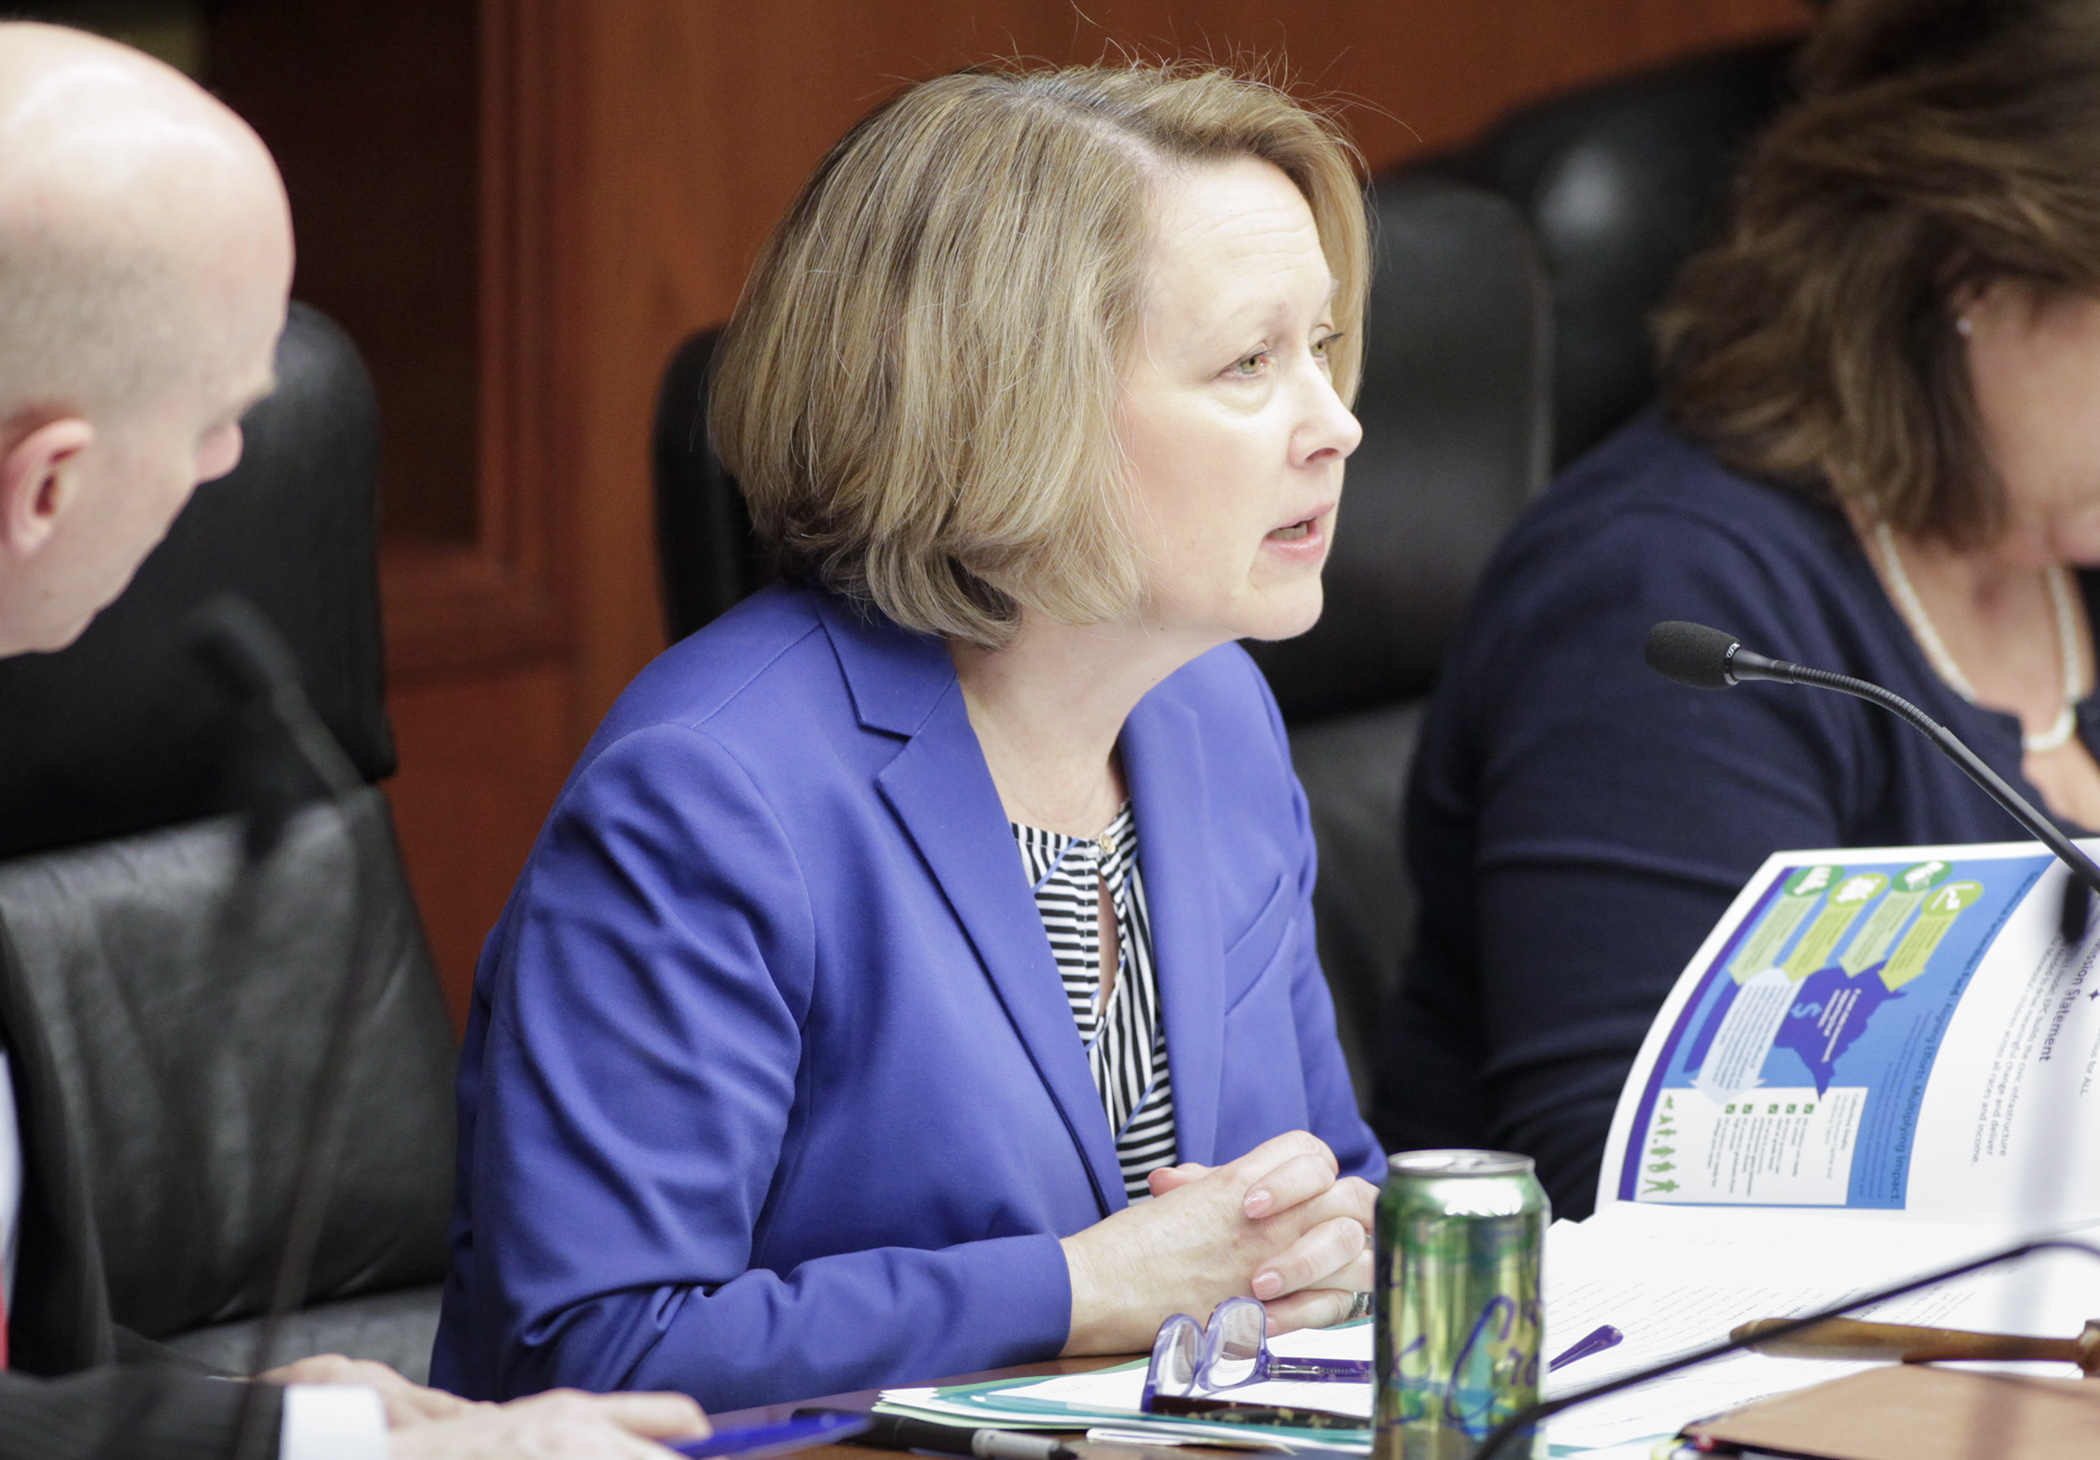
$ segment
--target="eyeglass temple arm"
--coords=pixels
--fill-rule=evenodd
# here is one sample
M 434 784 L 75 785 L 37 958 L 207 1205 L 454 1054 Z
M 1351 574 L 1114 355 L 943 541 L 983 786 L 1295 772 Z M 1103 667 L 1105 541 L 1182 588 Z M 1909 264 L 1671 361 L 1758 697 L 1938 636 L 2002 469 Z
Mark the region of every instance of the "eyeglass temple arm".
M 1370 1380 L 1373 1365 L 1367 1360 L 1307 1358 L 1281 1358 L 1271 1353 L 1265 1377 L 1313 1377 L 1327 1379 Z

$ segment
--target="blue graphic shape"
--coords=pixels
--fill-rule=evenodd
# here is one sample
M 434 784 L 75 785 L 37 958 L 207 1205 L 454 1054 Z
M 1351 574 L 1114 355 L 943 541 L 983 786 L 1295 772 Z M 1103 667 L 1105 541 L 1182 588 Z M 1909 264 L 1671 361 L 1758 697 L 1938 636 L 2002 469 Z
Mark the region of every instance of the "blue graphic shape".
M 1703 1068 L 1713 1042 L 1739 992 L 1739 985 L 1730 977 L 1713 997 L 1712 1005 L 1683 1059 L 1684 1069 L 1695 1076 Z
M 1886 1003 L 1904 996 L 1887 988 L 1878 975 L 1882 964 L 1876 963 L 1855 978 L 1836 965 L 1818 971 L 1803 980 L 1775 1038 L 1774 1047 L 1790 1050 L 1807 1067 L 1819 1096 L 1827 1093 L 1836 1064 L 1865 1032 L 1874 1013 Z

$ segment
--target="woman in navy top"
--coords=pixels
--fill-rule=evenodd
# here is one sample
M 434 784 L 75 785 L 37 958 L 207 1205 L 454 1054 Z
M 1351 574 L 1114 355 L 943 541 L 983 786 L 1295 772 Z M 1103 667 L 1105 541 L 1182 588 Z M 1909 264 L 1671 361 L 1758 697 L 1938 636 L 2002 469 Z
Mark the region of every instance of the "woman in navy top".
M 1497 1144 L 1533 1154 L 1560 1216 L 1586 1215 L 1617 1094 L 1652 1017 L 1705 934 L 1765 856 L 1787 848 L 2019 839 L 2019 828 L 1920 735 L 1879 710 L 1843 696 L 1772 684 L 1707 695 L 1661 680 L 1641 664 L 1641 642 L 1655 622 L 1677 618 L 1721 627 L 1758 652 L 1875 680 L 1920 705 L 2067 827 L 2100 827 L 2090 600 L 2100 557 L 2100 13 L 2070 0 L 2011 6 L 1979 0 L 1856 0 L 1836 6 L 1803 56 L 1804 99 L 1760 146 L 1747 171 L 1730 237 L 1688 267 L 1661 321 L 1669 410 L 1639 420 L 1559 480 L 1499 551 L 1443 674 L 1410 790 L 1405 843 L 1422 902 L 1419 942 L 1384 1043 L 1376 1123 L 1389 1146 Z

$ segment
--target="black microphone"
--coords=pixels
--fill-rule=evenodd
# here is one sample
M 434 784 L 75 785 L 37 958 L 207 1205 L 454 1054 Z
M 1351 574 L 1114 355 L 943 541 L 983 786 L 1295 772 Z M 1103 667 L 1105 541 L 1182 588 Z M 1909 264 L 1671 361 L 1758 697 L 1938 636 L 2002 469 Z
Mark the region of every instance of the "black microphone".
M 1664 677 L 1693 688 L 1720 690 L 1751 680 L 1783 681 L 1838 691 L 1884 707 L 1922 732 L 2021 825 L 2067 864 L 2076 880 L 2066 883 L 2059 928 L 2067 943 L 2077 943 L 2085 934 L 2091 905 L 2090 891 L 2100 891 L 2100 868 L 2054 825 L 1947 729 L 1895 693 L 1864 680 L 1767 657 L 1744 649 L 1735 637 L 1717 629 L 1689 622 L 1667 621 L 1653 626 L 1644 645 L 1644 662 Z
M 364 788 L 363 778 L 306 698 L 295 656 L 262 613 L 244 598 L 228 594 L 214 597 L 190 617 L 192 651 L 239 704 L 252 729 L 272 728 L 345 815 L 353 863 L 348 896 L 352 947 L 309 1096 L 291 1203 L 270 1298 L 250 1361 L 250 1378 L 269 1368 L 287 1316 L 303 1305 L 339 1155 L 337 1127 L 358 1025 L 367 1000 L 373 956 L 363 906 L 385 852 L 376 839 L 376 824 L 354 814 L 345 799 Z M 245 843 L 250 867 L 266 853 L 289 814 L 283 780 L 268 776 L 252 784 Z M 236 1460 L 260 1460 L 276 1451 L 255 1402 L 262 1386 L 251 1384 L 242 1399 L 232 1453 Z

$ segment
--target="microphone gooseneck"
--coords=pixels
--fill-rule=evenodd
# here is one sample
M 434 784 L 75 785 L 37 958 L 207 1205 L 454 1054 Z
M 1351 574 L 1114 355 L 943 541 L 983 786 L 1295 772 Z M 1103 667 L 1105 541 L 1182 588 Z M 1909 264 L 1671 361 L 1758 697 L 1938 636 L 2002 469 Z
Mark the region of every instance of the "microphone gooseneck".
M 2086 930 L 2091 904 L 2088 892 L 2100 892 L 2100 868 L 2068 837 L 1950 731 L 1908 701 L 1881 686 L 1848 676 L 1774 659 L 1748 651 L 1731 634 L 1706 626 L 1678 621 L 1658 623 L 1645 639 L 1644 657 L 1649 666 L 1673 681 L 1696 688 L 1725 689 L 1747 680 L 1775 680 L 1833 690 L 1879 705 L 1917 728 L 2031 834 L 2068 865 L 2076 881 L 2067 885 L 2059 927 L 2067 942 L 2078 942 Z
M 240 706 L 261 711 L 290 740 L 294 749 L 333 797 L 347 796 L 362 788 L 363 780 L 352 761 L 313 709 L 303 687 L 296 658 L 264 615 L 247 598 L 223 593 L 206 602 L 190 618 L 193 652 Z
M 260 1325 L 250 1363 L 251 1379 L 271 1366 L 286 1317 L 303 1305 L 340 1153 L 337 1128 L 357 1030 L 368 995 L 373 959 L 364 908 L 365 894 L 374 884 L 382 853 L 365 821 L 350 810 L 346 798 L 363 788 L 363 778 L 306 698 L 295 656 L 260 611 L 244 598 L 222 594 L 201 607 L 190 620 L 193 651 L 240 706 L 243 714 L 278 731 L 343 812 L 351 850 L 349 956 L 308 1100 L 290 1207 L 268 1307 Z M 234 1460 L 262 1460 L 276 1451 L 255 1401 L 262 1386 L 250 1383 L 242 1399 L 232 1451 Z M 258 839 L 257 822 L 281 822 L 286 808 L 262 794 L 250 808 L 247 848 L 251 867 L 275 838 L 274 827 Z

